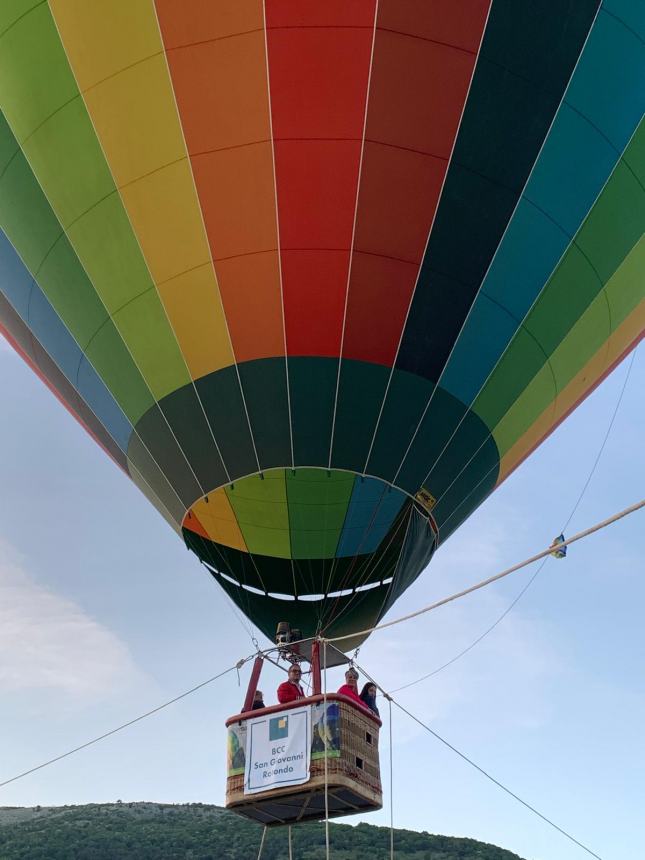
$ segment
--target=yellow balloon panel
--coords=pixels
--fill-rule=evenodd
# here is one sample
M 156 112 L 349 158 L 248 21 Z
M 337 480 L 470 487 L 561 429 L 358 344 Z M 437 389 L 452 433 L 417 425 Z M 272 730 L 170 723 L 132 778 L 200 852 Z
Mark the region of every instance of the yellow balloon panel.
M 234 513 L 224 490 L 220 490 L 208 495 L 208 502 L 204 499 L 199 500 L 191 509 L 191 513 L 196 516 L 210 540 L 228 546 L 241 550 L 246 551 L 247 547 L 241 532 Z M 190 528 L 190 520 L 185 523 Z
M 59 0 L 51 5 L 63 44 L 139 245 L 193 379 L 234 363 L 234 358 L 191 169 L 182 133 L 153 3 L 107 2 L 84 4 L 74 0 Z M 180 288 L 188 295 L 200 294 L 200 305 L 199 339 L 193 327 L 186 326 L 186 313 L 176 291 Z M 175 279 L 172 290 L 159 288 L 162 283 Z

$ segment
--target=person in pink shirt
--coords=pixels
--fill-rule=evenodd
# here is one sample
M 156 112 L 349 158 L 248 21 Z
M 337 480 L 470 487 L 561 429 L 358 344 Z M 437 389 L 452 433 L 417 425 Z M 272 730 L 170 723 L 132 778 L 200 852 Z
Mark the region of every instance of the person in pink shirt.
M 361 699 L 358 692 L 358 680 L 359 676 L 357 671 L 352 666 L 345 672 L 345 683 L 339 688 L 337 692 L 354 700 L 359 705 L 362 707 L 366 707 L 364 702 Z

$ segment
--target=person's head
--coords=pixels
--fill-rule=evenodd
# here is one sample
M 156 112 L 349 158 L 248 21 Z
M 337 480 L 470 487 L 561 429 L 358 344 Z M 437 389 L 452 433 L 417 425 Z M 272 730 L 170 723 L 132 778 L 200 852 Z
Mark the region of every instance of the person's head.
M 288 680 L 295 684 L 299 684 L 301 679 L 301 667 L 297 664 L 292 664 L 288 671 Z
M 262 702 L 263 700 L 263 695 L 262 691 L 258 690 L 256 690 L 254 696 L 254 701 L 257 702 Z
M 345 673 L 345 683 L 352 688 L 357 689 L 358 681 L 359 676 L 357 671 L 351 666 Z
M 363 687 L 360 694 L 361 699 L 365 700 L 370 699 L 375 699 L 377 691 L 375 683 L 370 682 L 366 682 Z

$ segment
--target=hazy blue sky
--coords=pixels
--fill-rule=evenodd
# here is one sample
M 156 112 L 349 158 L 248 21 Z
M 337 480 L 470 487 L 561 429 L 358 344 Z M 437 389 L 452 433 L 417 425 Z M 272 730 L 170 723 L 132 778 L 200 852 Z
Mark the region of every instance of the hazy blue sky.
M 0 781 L 99 734 L 209 677 L 252 651 L 249 635 L 225 596 L 160 517 L 0 338 L 0 697 Z M 645 630 L 645 514 L 639 513 L 573 547 L 565 561 L 550 560 L 521 602 L 486 639 L 462 659 L 425 682 L 400 693 L 401 702 L 504 783 L 608 860 L 642 857 L 645 759 Z M 244 691 L 234 673 L 163 712 L 86 751 L 0 790 L 0 805 L 36 805 L 132 800 L 224 803 L 225 716 L 238 710 Z M 426 572 L 397 604 L 390 617 L 410 611 L 525 558 L 548 544 L 569 516 L 599 449 L 627 371 L 625 362 L 500 490 L 442 547 Z M 475 772 L 401 713 L 394 713 L 394 795 L 395 825 L 492 841 L 530 860 L 573 860 L 586 855 Z M 390 689 L 442 665 L 478 636 L 510 603 L 534 570 L 530 568 L 486 590 L 409 623 L 374 635 L 363 647 L 358 660 Z M 604 518 L 644 496 L 645 354 L 640 350 L 604 456 L 569 529 L 570 534 Z M 261 683 L 270 701 L 279 676 L 268 672 Z M 366 817 L 372 823 L 388 823 L 387 811 Z M 387 729 L 381 747 L 387 783 Z M 330 674 L 329 686 L 340 684 L 339 671 Z

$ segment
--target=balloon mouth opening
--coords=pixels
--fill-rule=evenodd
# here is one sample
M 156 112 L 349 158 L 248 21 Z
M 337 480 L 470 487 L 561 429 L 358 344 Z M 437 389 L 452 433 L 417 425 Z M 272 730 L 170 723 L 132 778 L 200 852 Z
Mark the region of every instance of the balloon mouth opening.
M 411 501 L 405 493 L 382 480 L 343 470 L 312 467 L 272 469 L 242 478 L 204 495 L 191 506 L 184 516 L 182 528 L 189 539 L 196 536 L 215 545 L 248 554 L 279 559 L 343 559 L 376 552 L 402 510 Z
M 224 580 L 229 584 L 255 595 L 262 596 L 285 602 L 292 602 L 299 601 L 317 603 L 326 600 L 348 597 L 376 589 L 389 586 L 393 581 L 393 575 L 380 580 L 359 585 L 355 587 L 342 589 L 325 593 L 301 593 L 297 595 L 271 591 L 265 592 L 246 583 L 240 582 L 228 574 L 213 568 L 209 564 L 205 565 L 213 575 Z

